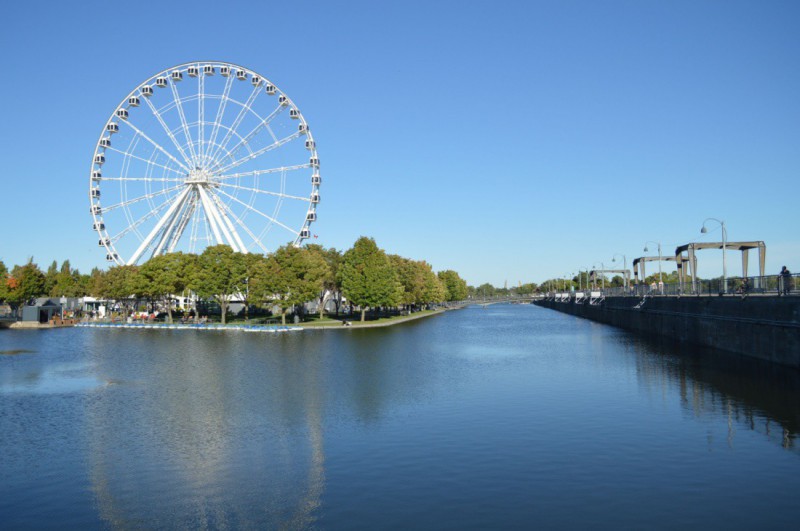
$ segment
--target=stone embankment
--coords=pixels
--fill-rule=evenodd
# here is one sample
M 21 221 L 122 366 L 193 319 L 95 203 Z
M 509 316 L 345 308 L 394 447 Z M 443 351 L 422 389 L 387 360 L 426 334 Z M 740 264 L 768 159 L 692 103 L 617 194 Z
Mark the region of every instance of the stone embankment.
M 800 368 L 800 297 L 754 296 L 747 297 L 685 296 L 681 297 L 655 297 L 644 300 L 634 297 L 609 297 L 594 305 L 586 302 L 544 300 L 536 301 L 537 305 L 643 334 L 665 337 L 695 345 L 714 348 L 793 367 Z

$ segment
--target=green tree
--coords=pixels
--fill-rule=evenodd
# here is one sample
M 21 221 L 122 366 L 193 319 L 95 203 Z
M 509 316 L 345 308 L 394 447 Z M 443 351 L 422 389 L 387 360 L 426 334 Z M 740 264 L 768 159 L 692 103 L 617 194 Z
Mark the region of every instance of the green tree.
M 9 275 L 8 270 L 6 266 L 2 260 L 0 260 L 0 301 L 5 301 L 8 295 L 9 285 L 8 287 Z
M 446 290 L 444 285 L 439 278 L 437 274 L 433 271 L 431 266 L 426 262 L 422 261 L 417 263 L 422 272 L 424 283 L 422 299 L 419 303 L 439 303 L 445 301 L 446 297 Z
M 18 306 L 34 298 L 45 295 L 45 276 L 39 268 L 33 261 L 31 257 L 25 266 L 15 266 L 11 273 L 11 278 L 8 283 L 9 290 L 7 296 L 7 301 L 14 306 Z
M 324 318 L 324 308 L 326 303 L 329 299 L 333 300 L 336 307 L 336 314 L 338 315 L 341 302 L 341 283 L 338 274 L 343 258 L 342 253 L 334 248 L 327 249 L 317 244 L 312 244 L 305 247 L 311 251 L 320 254 L 328 266 L 328 273 L 323 281 L 323 285 L 319 297 L 319 305 L 320 319 Z
M 243 254 L 245 272 L 244 285 L 241 292 L 242 301 L 244 304 L 244 310 L 245 320 L 249 320 L 249 307 L 252 303 L 254 299 L 254 293 L 250 285 L 254 277 L 258 274 L 267 258 L 263 255 L 255 253 Z
M 98 270 L 93 270 L 94 294 L 97 297 L 115 301 L 120 304 L 123 310 L 123 318 L 127 320 L 130 303 L 140 286 L 139 275 L 139 267 L 134 265 L 126 265 L 122 266 L 115 266 L 111 268 L 103 274 Z
M 417 264 L 411 260 L 397 255 L 389 255 L 389 258 L 395 271 L 400 287 L 396 300 L 397 305 L 410 306 L 419 302 L 423 299 L 424 279 L 421 269 L 417 267 Z
M 182 293 L 188 286 L 195 272 L 193 266 L 195 261 L 192 255 L 186 255 L 179 252 L 155 256 L 142 265 L 139 271 L 139 282 L 137 291 L 141 294 L 162 301 L 167 311 L 169 324 L 173 322 L 172 311 L 173 296 Z
M 44 294 L 48 296 L 55 296 L 54 290 L 56 283 L 59 270 L 58 265 L 55 259 L 48 268 L 45 274 Z
M 281 310 L 282 324 L 286 325 L 286 314 L 289 309 L 313 299 L 317 297 L 329 272 L 329 268 L 326 262 L 319 252 L 291 245 L 287 245 L 278 249 L 272 254 L 260 265 L 251 281 L 251 289 L 261 300 L 270 302 L 278 306 Z
M 207 247 L 197 260 L 197 270 L 190 286 L 199 296 L 207 299 L 211 298 L 217 301 L 221 309 L 221 323 L 226 324 L 227 306 L 233 297 L 246 290 L 247 267 L 244 255 L 236 252 L 228 245 L 221 244 L 214 246 Z
M 85 280 L 85 294 L 93 297 L 102 297 L 101 292 L 103 288 L 104 278 L 104 272 L 95 266 L 91 271 L 87 278 Z
M 353 247 L 344 253 L 343 259 L 339 272 L 339 277 L 344 295 L 353 303 L 361 307 L 361 321 L 364 322 L 366 308 L 373 308 L 383 305 L 390 305 L 394 303 L 397 293 L 398 283 L 395 271 L 390 260 L 383 250 L 379 249 L 373 238 L 361 237 L 355 243 Z
M 81 295 L 80 282 L 80 273 L 76 270 L 72 270 L 69 260 L 65 260 L 60 269 L 56 274 L 54 284 L 50 287 L 49 292 L 51 296 L 62 297 L 76 297 Z
M 452 270 L 448 270 L 437 273 L 440 279 L 444 285 L 446 294 L 446 301 L 458 301 L 466 299 L 468 294 L 466 281 L 461 278 L 458 273 Z
M 495 295 L 496 289 L 492 284 L 488 283 L 484 283 L 476 288 L 476 295 L 481 298 L 486 297 L 490 297 Z

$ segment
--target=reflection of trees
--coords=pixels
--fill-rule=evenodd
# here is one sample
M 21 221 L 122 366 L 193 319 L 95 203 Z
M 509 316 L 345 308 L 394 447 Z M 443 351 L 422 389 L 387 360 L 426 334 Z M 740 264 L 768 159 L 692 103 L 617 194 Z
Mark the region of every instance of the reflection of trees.
M 293 348 L 290 338 L 266 337 L 256 334 L 133 332 L 119 331 L 119 337 L 95 334 L 98 372 L 118 380 L 88 404 L 89 473 L 100 517 L 112 527 L 263 527 L 265 521 L 276 527 L 297 528 L 313 525 L 324 489 L 325 456 L 322 423 L 325 401 L 321 350 Z M 124 345 L 124 352 L 108 352 L 107 345 Z
M 762 434 L 770 440 L 788 450 L 798 452 L 797 437 L 800 432 L 800 404 L 794 399 L 800 391 L 800 376 L 796 371 L 758 360 L 708 349 L 625 336 L 636 352 L 636 367 L 640 382 L 654 392 L 678 385 L 682 407 L 696 417 L 701 418 L 712 415 L 723 416 L 728 419 L 728 443 L 733 445 L 736 425 Z

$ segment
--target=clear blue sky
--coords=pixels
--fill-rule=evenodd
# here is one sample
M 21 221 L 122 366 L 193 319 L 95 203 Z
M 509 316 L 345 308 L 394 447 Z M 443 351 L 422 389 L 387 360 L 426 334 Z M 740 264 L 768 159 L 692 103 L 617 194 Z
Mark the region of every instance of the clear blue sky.
M 783 264 L 800 271 L 798 176 L 800 165 L 800 6 L 798 2 L 679 1 L 393 2 L 5 2 L 2 7 L 0 109 L 2 220 L 0 259 L 10 266 L 34 257 L 41 266 L 68 258 L 84 272 L 107 263 L 91 228 L 87 192 L 91 158 L 100 130 L 119 101 L 141 81 L 173 64 L 208 59 L 236 62 L 267 76 L 292 97 L 312 125 L 322 164 L 322 201 L 313 230 L 323 245 L 347 249 L 360 234 L 372 236 L 389 252 L 428 261 L 437 269 L 457 269 L 471 284 L 539 281 L 610 259 L 616 253 L 639 257 L 646 240 L 661 240 L 666 254 L 683 242 L 720 240 L 719 229 L 704 235 L 698 230 L 706 217 L 725 219 L 730 240 L 765 240 L 768 272 L 776 273 Z M 721 274 L 720 252 L 706 251 L 699 255 L 701 276 Z M 739 256 L 729 253 L 729 275 L 740 273 Z

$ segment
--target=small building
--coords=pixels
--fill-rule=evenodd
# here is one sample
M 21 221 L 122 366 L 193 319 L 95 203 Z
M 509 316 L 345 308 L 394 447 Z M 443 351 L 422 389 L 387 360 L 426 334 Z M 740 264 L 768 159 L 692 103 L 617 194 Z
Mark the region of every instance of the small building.
M 37 298 L 32 305 L 25 305 L 22 309 L 22 322 L 31 322 L 46 323 L 50 322 L 53 317 L 61 315 L 62 307 L 58 301 L 50 298 Z

